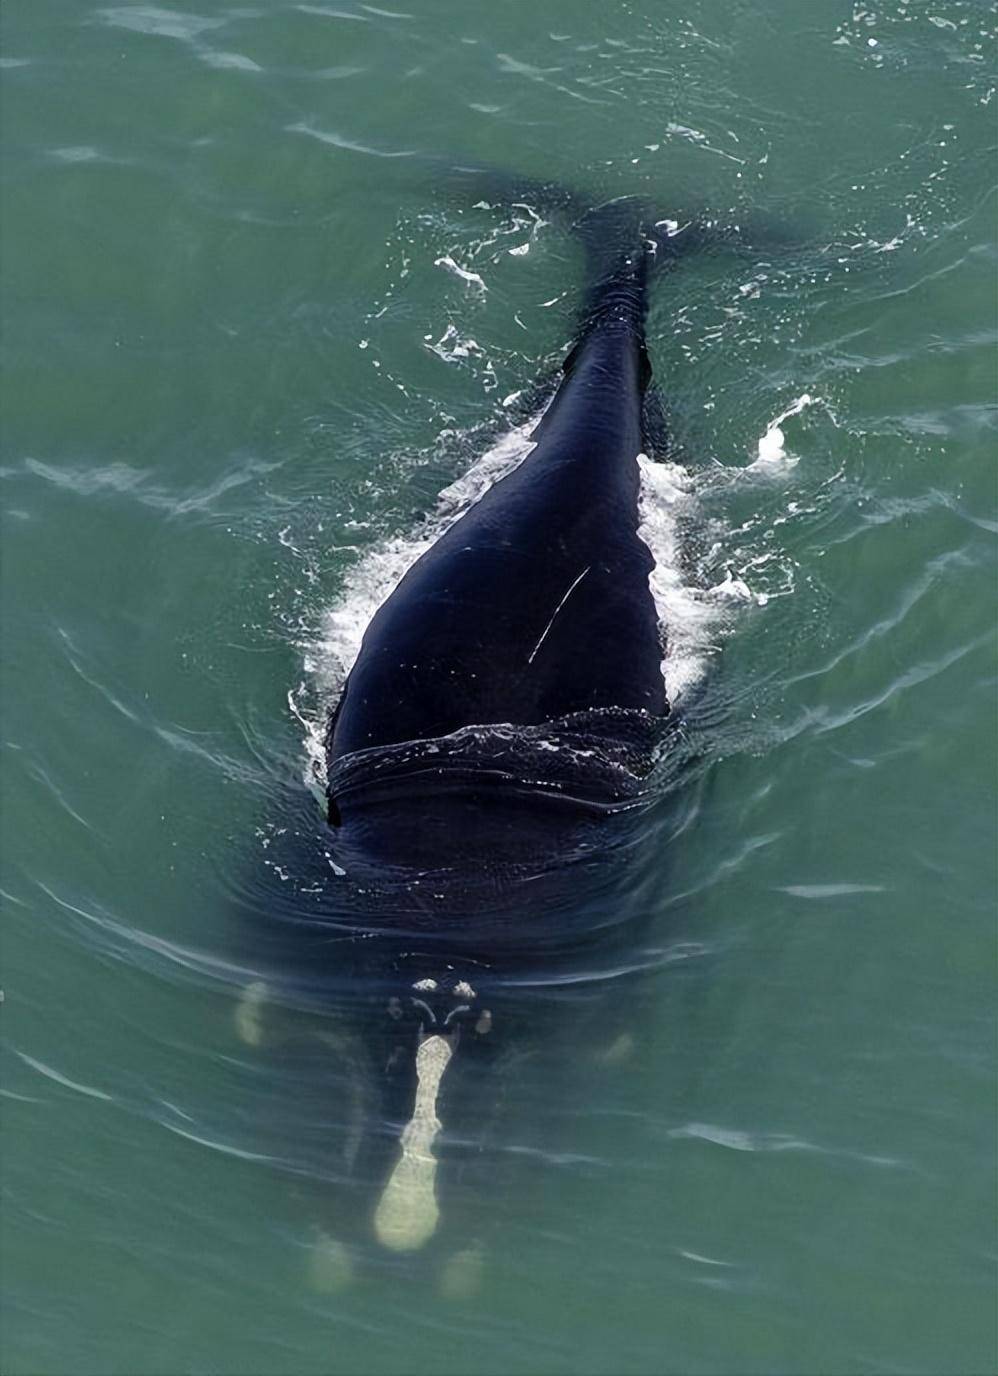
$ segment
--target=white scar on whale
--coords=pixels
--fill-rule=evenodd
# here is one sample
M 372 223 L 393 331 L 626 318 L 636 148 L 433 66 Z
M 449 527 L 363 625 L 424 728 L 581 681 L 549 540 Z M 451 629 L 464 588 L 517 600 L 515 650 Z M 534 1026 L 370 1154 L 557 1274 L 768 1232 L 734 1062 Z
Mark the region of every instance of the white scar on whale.
M 540 648 L 551 629 L 557 616 L 574 590 L 590 570 L 592 565 L 588 565 L 574 580 L 560 600 L 539 639 L 527 659 L 528 664 L 532 663 Z
M 385 1186 L 374 1215 L 374 1231 L 381 1244 L 395 1251 L 417 1250 L 433 1235 L 440 1217 L 436 1196 L 436 1160 L 432 1148 L 441 1125 L 436 1113 L 436 1102 L 442 1077 L 453 1053 L 451 1041 L 434 1034 L 421 1042 L 416 1055 L 417 1086 L 412 1117 L 401 1134 L 401 1155 Z

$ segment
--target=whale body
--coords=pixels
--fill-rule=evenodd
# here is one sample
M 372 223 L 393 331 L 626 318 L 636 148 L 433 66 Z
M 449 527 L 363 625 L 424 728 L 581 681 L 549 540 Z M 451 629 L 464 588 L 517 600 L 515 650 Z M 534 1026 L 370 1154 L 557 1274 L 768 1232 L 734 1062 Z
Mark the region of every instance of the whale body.
M 513 1091 L 496 1089 L 495 1071 L 519 1045 L 556 1044 L 581 1008 L 584 1022 L 595 1006 L 585 997 L 523 1000 L 524 984 L 535 990 L 614 929 L 606 878 L 630 817 L 648 801 L 647 781 L 670 724 L 662 669 L 664 638 L 649 583 L 654 560 L 639 531 L 639 454 L 650 449 L 644 398 L 651 378 L 644 333 L 649 275 L 676 247 L 647 233 L 634 206 L 615 202 L 582 218 L 579 227 L 591 278 L 577 336 L 523 461 L 497 482 L 418 559 L 375 613 L 330 718 L 325 742 L 329 831 L 321 846 L 355 896 L 349 911 L 317 914 L 298 934 L 300 979 L 314 1004 L 337 1002 L 341 1016 L 337 1060 L 351 1114 L 334 1151 L 338 1174 L 353 1185 L 359 1230 L 396 1253 L 421 1249 L 439 1229 L 441 1151 L 455 1122 L 462 1140 L 482 1142 Z M 625 1035 L 597 1010 L 593 1016 L 613 1046 Z M 567 1038 L 576 1051 L 589 1037 L 578 1026 Z M 263 999 L 256 990 L 252 1028 Z

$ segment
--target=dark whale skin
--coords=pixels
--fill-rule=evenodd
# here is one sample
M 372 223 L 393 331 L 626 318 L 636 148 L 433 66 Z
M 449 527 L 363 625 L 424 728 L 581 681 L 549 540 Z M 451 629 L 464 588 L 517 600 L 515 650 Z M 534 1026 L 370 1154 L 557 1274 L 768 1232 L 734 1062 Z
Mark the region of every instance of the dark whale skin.
M 372 1210 L 412 1108 L 416 1051 L 428 1036 L 451 1036 L 457 1049 L 442 1089 L 441 1196 L 460 1178 L 464 1210 L 494 1194 L 495 1145 L 510 1131 L 522 1058 L 542 1056 L 584 1070 L 631 1033 L 636 989 L 631 954 L 648 912 L 645 886 L 620 881 L 636 860 L 632 842 L 657 798 L 648 781 L 672 728 L 662 672 L 663 637 L 649 583 L 655 561 L 638 532 L 644 398 L 651 377 L 643 338 L 649 251 L 632 232 L 622 244 L 617 215 L 589 221 L 587 246 L 594 279 L 578 339 L 524 461 L 490 489 L 414 564 L 372 618 L 327 730 L 328 832 L 302 840 L 300 912 L 266 923 L 268 980 L 289 1007 L 307 1010 L 302 1039 L 295 1031 L 276 1053 L 285 1067 L 310 1043 L 309 1018 L 319 1018 L 324 1044 L 341 1046 L 328 1066 L 328 1094 L 353 1107 L 331 1136 L 324 1115 L 324 1171 L 339 1181 L 336 1234 L 370 1242 Z M 616 972 L 624 972 L 628 997 L 619 998 Z M 533 1132 L 527 1104 L 518 1131 Z
M 529 726 L 587 710 L 632 709 L 662 717 L 668 711 L 661 668 L 663 646 L 648 579 L 654 560 L 637 532 L 643 395 L 649 374 L 642 335 L 644 288 L 642 268 L 627 257 L 601 298 L 600 308 L 566 363 L 564 379 L 535 433 L 536 447 L 514 471 L 499 481 L 416 562 L 372 619 L 330 727 L 326 751 L 331 770 L 342 756 L 359 750 L 445 736 L 466 726 L 500 723 Z M 343 818 L 347 810 L 332 797 Z

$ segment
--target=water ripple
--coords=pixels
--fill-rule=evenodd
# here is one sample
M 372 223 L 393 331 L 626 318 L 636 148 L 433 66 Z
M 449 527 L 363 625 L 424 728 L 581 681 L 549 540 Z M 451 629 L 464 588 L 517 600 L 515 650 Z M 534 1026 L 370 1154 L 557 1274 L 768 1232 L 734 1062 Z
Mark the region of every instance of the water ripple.
M 213 479 L 200 490 L 183 495 L 170 491 L 155 482 L 150 473 L 120 461 L 102 465 L 54 465 L 28 456 L 24 461 L 24 471 L 84 498 L 110 492 L 120 496 L 128 496 L 141 504 L 177 517 L 203 512 L 214 512 L 225 494 L 253 483 L 280 467 L 282 460 L 240 459 L 238 467 Z
M 700 1140 L 738 1152 L 768 1153 L 795 1152 L 811 1153 L 843 1158 L 882 1168 L 911 1167 L 900 1158 L 864 1153 L 853 1150 L 828 1148 L 786 1133 L 755 1133 L 702 1122 L 691 1122 L 667 1131 L 667 1136 L 673 1139 L 693 1139 Z
M 45 1078 L 84 1096 L 108 1102 L 115 1102 L 114 1096 L 96 1088 L 71 1079 L 52 1067 L 13 1047 L 14 1054 L 25 1064 Z
M 332 131 L 321 130 L 305 122 L 299 122 L 286 126 L 288 132 L 301 133 L 324 143 L 346 150 L 384 159 L 396 159 L 416 156 L 416 150 L 383 150 L 351 139 Z
M 99 19 L 107 25 L 150 35 L 172 38 L 186 43 L 193 42 L 203 33 L 222 28 L 229 22 L 227 17 L 211 18 L 150 5 L 131 5 L 101 8 L 95 11 Z

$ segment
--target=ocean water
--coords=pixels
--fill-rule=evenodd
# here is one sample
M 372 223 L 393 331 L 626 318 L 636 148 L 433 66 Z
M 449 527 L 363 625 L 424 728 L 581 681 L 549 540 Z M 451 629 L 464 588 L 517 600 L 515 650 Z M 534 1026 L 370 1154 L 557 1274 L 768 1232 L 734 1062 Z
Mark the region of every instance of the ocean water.
M 3 494 L 2 1368 L 14 1374 L 333 1373 L 977 1373 L 996 1367 L 995 982 L 995 4 L 966 0 L 508 3 L 107 5 L 31 0 L 2 14 Z M 265 893 L 293 908 L 304 880 L 280 859 L 289 833 L 322 829 L 315 738 L 372 610 L 421 547 L 524 451 L 527 401 L 570 346 L 583 269 L 572 238 L 531 204 L 472 206 L 440 194 L 442 168 L 474 161 L 570 186 L 595 202 L 633 193 L 679 223 L 691 215 L 742 226 L 746 248 L 705 247 L 655 283 L 648 344 L 672 439 L 667 464 L 643 464 L 642 526 L 659 562 L 652 585 L 672 635 L 663 671 L 674 698 L 696 703 L 696 767 L 663 785 L 664 823 L 637 844 L 622 895 L 653 913 L 638 950 L 591 981 L 634 1022 L 630 1047 L 588 1078 L 546 1062 L 524 1066 L 498 1156 L 486 1247 L 316 1271 L 322 1142 L 343 1106 L 323 1097 L 322 1057 L 288 1075 L 235 1036 L 233 1016 L 251 971 L 232 935 L 232 910 Z

